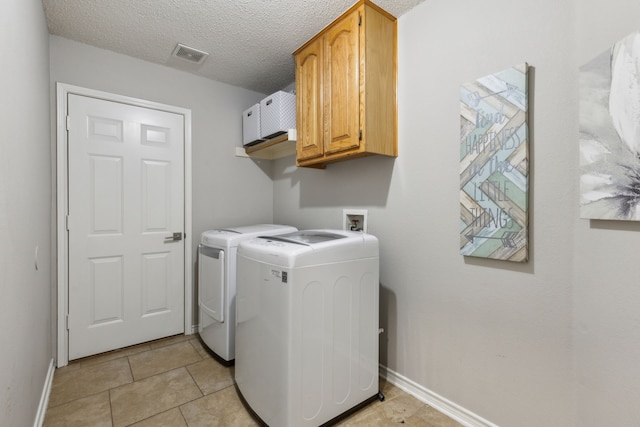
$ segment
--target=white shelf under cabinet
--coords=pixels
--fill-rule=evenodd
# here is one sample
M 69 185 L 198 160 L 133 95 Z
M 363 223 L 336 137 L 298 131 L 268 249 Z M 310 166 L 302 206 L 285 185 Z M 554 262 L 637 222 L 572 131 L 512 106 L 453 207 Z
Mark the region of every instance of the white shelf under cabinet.
M 246 148 L 245 151 L 249 157 L 272 160 L 287 156 L 294 155 L 296 151 L 296 142 L 297 136 L 296 129 L 289 129 L 287 133 L 278 136 L 255 145 Z

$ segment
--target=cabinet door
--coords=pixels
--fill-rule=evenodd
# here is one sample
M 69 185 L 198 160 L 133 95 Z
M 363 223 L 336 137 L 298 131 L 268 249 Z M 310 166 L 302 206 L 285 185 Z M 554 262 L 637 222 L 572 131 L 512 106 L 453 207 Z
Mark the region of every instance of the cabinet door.
M 302 160 L 322 156 L 324 151 L 323 138 L 323 123 L 322 80 L 323 74 L 322 70 L 323 64 L 322 37 L 296 55 L 296 60 L 297 128 L 297 159 Z
M 359 30 L 361 8 L 347 16 L 327 32 L 326 37 L 324 65 L 325 69 L 324 84 L 325 138 L 325 153 L 330 153 L 357 148 L 360 142 L 360 95 L 359 80 L 360 66 L 359 43 L 360 39 Z

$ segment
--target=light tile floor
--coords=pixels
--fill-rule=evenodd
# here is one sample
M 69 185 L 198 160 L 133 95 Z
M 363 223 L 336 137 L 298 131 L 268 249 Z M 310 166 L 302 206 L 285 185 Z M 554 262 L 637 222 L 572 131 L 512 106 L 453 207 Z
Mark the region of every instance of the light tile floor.
M 68 366 L 56 370 L 44 423 L 45 427 L 103 426 L 170 427 L 219 426 L 228 427 L 260 426 L 243 405 L 234 386 L 233 367 L 226 367 L 219 363 L 203 346 L 196 335 L 180 335 L 71 362 Z M 338 426 L 390 426 L 396 424 L 426 427 L 457 427 L 461 425 L 382 379 L 379 386 L 385 397 L 383 403 L 377 400 L 337 423 Z

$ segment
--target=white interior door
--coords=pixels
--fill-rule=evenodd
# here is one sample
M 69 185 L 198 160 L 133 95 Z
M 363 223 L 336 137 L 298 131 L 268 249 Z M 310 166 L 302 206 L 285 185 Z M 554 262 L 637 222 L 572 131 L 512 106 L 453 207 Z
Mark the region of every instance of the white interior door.
M 69 360 L 175 334 L 184 332 L 184 241 L 181 237 L 185 231 L 184 210 L 184 116 L 177 114 L 79 95 L 68 94 L 68 144 L 69 316 Z

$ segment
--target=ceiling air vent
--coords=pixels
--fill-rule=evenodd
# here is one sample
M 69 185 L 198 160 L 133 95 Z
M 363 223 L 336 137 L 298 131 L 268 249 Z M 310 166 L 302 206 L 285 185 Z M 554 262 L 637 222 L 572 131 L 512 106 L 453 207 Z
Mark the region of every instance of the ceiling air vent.
M 172 54 L 172 56 L 194 63 L 200 64 L 203 63 L 209 54 L 208 53 L 182 44 L 177 44 L 177 45 Z

